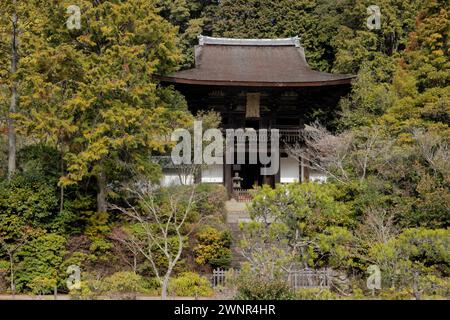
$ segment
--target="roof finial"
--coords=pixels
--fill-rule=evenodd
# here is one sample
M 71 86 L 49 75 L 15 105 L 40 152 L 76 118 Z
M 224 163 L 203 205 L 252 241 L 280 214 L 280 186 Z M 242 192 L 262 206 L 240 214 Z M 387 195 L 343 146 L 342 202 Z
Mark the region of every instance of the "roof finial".
M 199 45 L 202 45 L 200 46 L 204 45 L 204 36 L 203 35 L 199 35 L 198 37 L 199 43 Z

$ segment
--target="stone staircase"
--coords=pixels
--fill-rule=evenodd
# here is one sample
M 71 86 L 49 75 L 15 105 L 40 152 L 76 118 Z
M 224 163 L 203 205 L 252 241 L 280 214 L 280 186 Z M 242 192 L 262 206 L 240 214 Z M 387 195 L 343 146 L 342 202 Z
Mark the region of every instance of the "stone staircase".
M 234 223 L 238 223 L 244 220 L 244 221 L 250 219 L 247 208 L 247 203 L 239 202 L 237 202 L 237 201 L 233 199 L 228 201 L 225 204 L 225 208 L 227 216 L 227 223 L 231 224 Z
M 226 202 L 225 206 L 226 210 L 227 218 L 227 223 L 229 226 L 233 239 L 232 248 L 231 246 L 232 254 L 232 258 L 231 267 L 235 269 L 239 269 L 241 264 L 245 259 L 239 252 L 237 246 L 241 238 L 241 232 L 239 226 L 241 222 L 249 221 L 250 217 L 247 208 L 246 203 L 238 202 L 233 199 Z

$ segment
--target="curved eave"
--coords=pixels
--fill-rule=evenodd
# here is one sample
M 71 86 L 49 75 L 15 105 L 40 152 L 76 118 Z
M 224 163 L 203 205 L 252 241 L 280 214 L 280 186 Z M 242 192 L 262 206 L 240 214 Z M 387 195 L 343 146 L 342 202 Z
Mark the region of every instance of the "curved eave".
M 160 76 L 155 76 L 153 77 L 163 82 L 168 82 L 173 83 L 194 85 L 209 86 L 230 86 L 253 87 L 308 87 L 331 86 L 338 85 L 351 84 L 351 83 L 355 76 L 348 77 L 348 78 L 332 80 L 321 81 L 301 82 L 269 82 L 247 81 L 206 80 L 192 79 L 180 78 L 176 77 Z

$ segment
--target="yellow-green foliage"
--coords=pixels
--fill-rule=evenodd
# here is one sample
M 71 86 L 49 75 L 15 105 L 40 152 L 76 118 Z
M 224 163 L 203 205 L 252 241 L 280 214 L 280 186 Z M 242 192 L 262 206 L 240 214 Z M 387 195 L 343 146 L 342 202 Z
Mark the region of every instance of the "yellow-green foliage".
M 56 285 L 57 281 L 57 280 L 53 278 L 49 278 L 41 276 L 39 276 L 32 279 L 28 286 L 31 290 L 33 294 L 37 294 L 41 295 L 48 294 L 52 293 Z
M 349 207 L 345 202 L 339 201 L 340 191 L 334 186 L 330 184 L 306 183 L 300 184 L 278 185 L 274 190 L 265 184 L 255 196 L 251 204 L 250 213 L 254 218 L 260 218 L 269 217 L 278 221 L 284 222 L 289 228 L 300 229 L 302 235 L 312 235 L 317 232 L 321 232 L 328 226 L 345 226 L 351 224 L 351 212 Z
M 323 257 L 327 257 L 318 262 L 318 266 L 323 266 L 323 264 L 330 267 L 338 269 L 339 268 L 343 268 L 353 265 L 353 260 L 352 253 L 354 253 L 353 246 L 355 239 L 352 233 L 345 228 L 339 227 L 330 227 L 324 230 L 325 231 L 317 236 L 317 248 L 309 248 L 310 256 L 316 258 L 320 255 Z
M 333 300 L 339 298 L 336 294 L 332 292 L 328 289 L 318 288 L 309 288 L 307 289 L 301 289 L 296 292 L 296 299 L 301 300 Z
M 76 300 L 93 300 L 99 298 L 103 293 L 102 281 L 97 275 L 87 272 L 82 273 L 82 277 L 80 285 L 80 288 L 70 290 L 69 292 L 70 298 Z
M 229 232 L 217 230 L 216 228 L 210 226 L 206 226 L 199 232 L 198 232 L 196 236 L 198 243 L 193 249 L 195 256 L 195 262 L 200 265 L 204 265 L 208 264 L 213 267 L 228 267 L 231 259 L 231 251 L 230 249 L 231 241 Z
M 351 264 L 350 251 L 352 236 L 351 232 L 346 229 L 354 223 L 351 218 L 351 208 L 346 202 L 338 201 L 341 192 L 333 184 L 303 183 L 301 184 L 277 185 L 275 189 L 265 186 L 256 192 L 250 207 L 250 215 L 259 221 L 271 221 L 271 223 L 257 222 L 247 224 L 243 230 L 246 234 L 246 241 L 240 244 L 242 248 L 265 248 L 251 253 L 256 261 L 261 261 L 262 257 L 268 260 L 259 267 L 265 268 L 264 264 L 273 265 L 267 261 L 273 261 L 274 266 L 284 263 L 289 264 L 289 259 L 298 262 L 305 262 L 312 266 L 316 264 L 330 264 L 334 267 L 341 267 Z M 298 247 L 298 241 L 304 241 L 304 249 L 301 253 L 288 249 Z M 316 242 L 317 245 L 310 246 L 308 245 Z
M 374 243 L 369 252 L 370 258 L 378 264 L 382 272 L 382 278 L 384 287 L 408 290 L 411 294 L 414 283 L 419 290 L 428 295 L 449 295 L 450 255 L 449 248 L 450 234 L 450 229 L 441 229 L 433 230 L 422 228 L 416 229 L 408 229 L 404 231 L 397 237 L 392 239 L 386 243 Z
M 16 266 L 16 285 L 19 291 L 27 288 L 37 288 L 47 281 L 44 279 L 54 279 L 61 282 L 63 275 L 60 267 L 63 262 L 63 258 L 66 253 L 65 244 L 66 246 L 66 239 L 60 235 L 54 234 L 45 234 L 32 240 L 18 251 L 16 258 L 20 261 Z
M 209 281 L 205 278 L 196 273 L 192 272 L 186 272 L 179 275 L 178 277 L 171 279 L 169 286 L 169 292 L 177 296 L 184 297 L 191 297 L 198 296 L 205 297 L 212 296 L 214 292 Z
M 101 286 L 103 292 L 109 296 L 120 298 L 132 299 L 135 298 L 137 293 L 144 291 L 143 280 L 141 276 L 132 272 L 118 272 L 104 279 Z
M 117 272 L 103 279 L 98 278 L 96 275 L 88 273 L 84 274 L 81 283 L 81 288 L 71 290 L 69 293 L 72 299 L 96 299 L 100 298 L 127 299 L 136 299 L 137 294 L 159 295 L 159 285 L 154 281 L 146 281 L 141 275 L 128 271 L 123 271 L 121 272 Z

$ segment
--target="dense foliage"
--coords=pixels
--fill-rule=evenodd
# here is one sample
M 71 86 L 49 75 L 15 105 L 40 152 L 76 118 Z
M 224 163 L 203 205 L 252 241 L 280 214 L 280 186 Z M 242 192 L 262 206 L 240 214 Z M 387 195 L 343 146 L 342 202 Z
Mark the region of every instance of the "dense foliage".
M 313 169 L 325 172 L 329 180 L 323 184 L 308 183 L 257 189 L 249 211 L 257 220 L 242 227 L 242 251 L 250 265 L 237 279 L 237 297 L 244 299 L 305 299 L 370 296 L 364 283 L 369 265 L 378 265 L 382 273 L 382 290 L 375 293 L 382 298 L 449 298 L 449 274 L 450 160 L 448 148 L 450 136 L 450 24 L 448 3 L 444 0 L 380 0 L 381 29 L 367 29 L 367 7 L 374 3 L 364 0 L 175 0 L 120 0 L 78 1 L 81 11 L 81 29 L 70 30 L 66 26 L 68 1 L 1 1 L 0 34 L 0 272 L 0 287 L 11 292 L 50 294 L 57 285 L 59 292 L 68 292 L 65 282 L 67 266 L 78 265 L 83 271 L 81 289 L 70 294 L 80 299 L 104 296 L 135 298 L 137 294 L 159 294 L 161 288 L 151 264 L 130 240 L 142 241 L 147 231 L 158 227 L 154 220 L 143 225 L 107 207 L 108 202 L 123 207 L 129 204 L 139 207 L 138 201 L 122 190 L 137 175 L 157 184 L 162 170 L 153 157 L 167 152 L 171 145 L 166 138 L 174 128 L 189 125 L 193 119 L 182 96 L 171 87 L 161 87 L 152 77 L 153 73 L 165 74 L 194 64 L 193 48 L 200 34 L 225 37 L 266 38 L 299 36 L 310 65 L 316 70 L 356 74 L 351 93 L 340 101 L 340 115 L 328 123 L 310 124 L 316 130 L 305 135 L 309 148 L 299 147 L 291 152 L 308 156 Z M 223 186 L 199 185 L 196 192 L 201 200 L 195 203 L 181 232 L 185 248 L 169 285 L 174 294 L 210 296 L 212 292 L 206 279 L 191 271 L 205 272 L 217 267 L 229 268 L 232 257 L 232 239 L 224 221 L 223 208 L 227 195 Z M 293 292 L 279 279 L 282 272 L 295 267 L 331 268 L 337 273 L 330 292 L 307 291 Z M 177 193 L 163 189 L 155 203 L 166 220 L 171 211 L 170 201 Z M 163 270 L 168 258 L 157 244 L 150 248 L 156 267 Z M 168 247 L 175 248 L 174 228 L 168 230 Z M 11 143 L 14 147 L 15 171 L 10 172 Z M 204 114 L 204 120 L 211 116 L 211 128 L 219 123 L 212 115 Z M 15 47 L 12 43 L 14 33 L 19 37 Z M 18 98 L 12 109 L 13 92 Z M 18 137 L 11 138 L 11 127 Z

